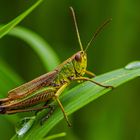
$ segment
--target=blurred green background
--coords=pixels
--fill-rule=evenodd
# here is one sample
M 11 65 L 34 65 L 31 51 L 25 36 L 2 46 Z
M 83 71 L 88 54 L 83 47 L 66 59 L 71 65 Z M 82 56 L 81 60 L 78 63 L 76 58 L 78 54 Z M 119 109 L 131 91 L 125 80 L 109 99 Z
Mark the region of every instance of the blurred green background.
M 57 54 L 61 62 L 72 55 L 74 53 L 79 50 L 79 48 L 72 18 L 68 7 L 72 5 L 76 12 L 82 42 L 86 45 L 96 28 L 106 19 L 111 17 L 113 20 L 98 37 L 94 45 L 90 46 L 88 53 L 88 69 L 92 71 L 98 75 L 124 66 L 131 61 L 139 60 L 140 56 L 140 44 L 139 40 L 140 34 L 140 1 L 136 0 L 105 0 L 107 1 L 99 0 L 56 0 L 46 0 L 25 19 L 20 25 L 32 30 L 42 36 Z M 59 139 L 70 140 L 140 140 L 140 87 L 139 78 L 118 88 L 106 95 L 101 97 L 78 111 L 71 116 L 72 128 L 68 128 L 63 119 L 50 133 L 50 135 L 61 132 L 66 132 L 67 136 Z M 28 81 L 38 76 L 47 72 L 41 61 L 34 51 L 24 42 L 16 38 L 7 35 L 0 40 L 0 59 L 4 61 L 16 74 L 26 81 Z M 12 1 L 4 0 L 0 0 L 0 25 L 8 22 L 27 9 L 35 0 L 26 1 L 24 0 L 16 0 Z M 0 116 L 0 139 L 5 140 L 9 139 L 14 133 L 14 128 L 15 124 L 10 122 L 4 116 Z M 6 92 L 12 88 L 15 88 L 10 85 Z M 4 81 L 5 86 L 8 84 Z

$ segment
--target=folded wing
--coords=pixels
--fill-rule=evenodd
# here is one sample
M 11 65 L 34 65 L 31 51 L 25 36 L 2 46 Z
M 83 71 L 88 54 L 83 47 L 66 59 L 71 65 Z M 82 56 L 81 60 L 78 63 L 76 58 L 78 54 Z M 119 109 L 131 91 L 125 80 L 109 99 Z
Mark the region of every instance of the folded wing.
M 26 96 L 39 89 L 45 86 L 47 86 L 54 80 L 58 73 L 58 71 L 54 70 L 54 71 L 47 73 L 35 79 L 20 86 L 8 92 L 8 97 L 3 99 L 0 99 L 0 104 L 1 104 L 10 100 L 10 101 L 13 100 L 14 100 L 25 97 Z

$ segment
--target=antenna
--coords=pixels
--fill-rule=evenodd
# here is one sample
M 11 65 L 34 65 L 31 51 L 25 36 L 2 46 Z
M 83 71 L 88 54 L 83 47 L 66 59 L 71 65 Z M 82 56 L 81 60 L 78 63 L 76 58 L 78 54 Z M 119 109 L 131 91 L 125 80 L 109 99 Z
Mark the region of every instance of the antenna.
M 113 20 L 111 19 L 112 18 L 105 20 L 102 25 L 99 26 L 93 35 L 91 39 L 88 43 L 85 49 L 85 53 L 86 52 L 88 48 L 95 39 L 97 36 L 105 26 L 109 23 L 111 22 L 109 21 Z
M 78 40 L 81 50 L 82 51 L 83 51 L 82 42 L 81 41 L 79 32 L 76 19 L 75 13 L 73 8 L 71 6 L 70 9 L 71 10 L 74 22 L 77 35 Z

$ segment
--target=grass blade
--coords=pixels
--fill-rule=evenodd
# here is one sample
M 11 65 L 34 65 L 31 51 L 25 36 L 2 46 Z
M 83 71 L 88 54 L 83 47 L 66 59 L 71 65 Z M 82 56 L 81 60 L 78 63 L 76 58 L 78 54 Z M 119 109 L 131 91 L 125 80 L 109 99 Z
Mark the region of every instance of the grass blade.
M 89 82 L 85 82 L 75 87 L 64 94 L 61 98 L 62 103 L 68 115 L 72 114 L 74 112 L 92 101 L 110 91 L 112 89 L 105 89 L 94 84 Z M 99 82 L 107 85 L 111 85 L 115 87 L 117 87 L 122 84 L 139 76 L 140 76 L 140 68 L 128 70 L 128 69 L 123 68 L 121 69 L 115 70 L 111 72 L 98 76 L 95 78 L 93 79 Z M 24 140 L 38 140 L 44 137 L 59 121 L 63 119 L 63 116 L 61 110 L 58 108 L 57 108 L 54 113 L 42 127 L 39 123 L 39 122 L 41 115 L 38 115 L 36 119 L 36 122 L 30 131 L 26 134 L 23 137 Z M 15 136 L 11 139 L 14 140 L 19 139 L 17 138 L 19 137 Z M 44 111 L 42 113 L 44 116 L 46 112 Z
M 66 133 L 64 132 L 61 133 L 52 135 L 47 137 L 41 140 L 52 140 L 57 138 L 66 136 Z
M 28 9 L 17 17 L 7 24 L 0 28 L 0 38 L 1 38 L 5 35 L 13 28 L 20 22 L 29 14 L 44 0 L 39 0 Z

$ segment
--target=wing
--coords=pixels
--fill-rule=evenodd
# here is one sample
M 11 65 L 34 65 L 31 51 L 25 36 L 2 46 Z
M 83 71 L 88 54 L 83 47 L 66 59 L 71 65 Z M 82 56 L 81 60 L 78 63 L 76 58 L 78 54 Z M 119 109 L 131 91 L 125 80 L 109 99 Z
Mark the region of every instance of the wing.
M 35 91 L 35 90 L 39 89 L 44 86 L 47 86 L 48 85 L 54 80 L 58 73 L 58 71 L 54 70 L 54 71 L 47 73 L 35 79 L 20 86 L 8 92 L 9 95 L 8 96 L 9 99 L 16 99 L 21 98 L 28 95 L 29 94 Z

